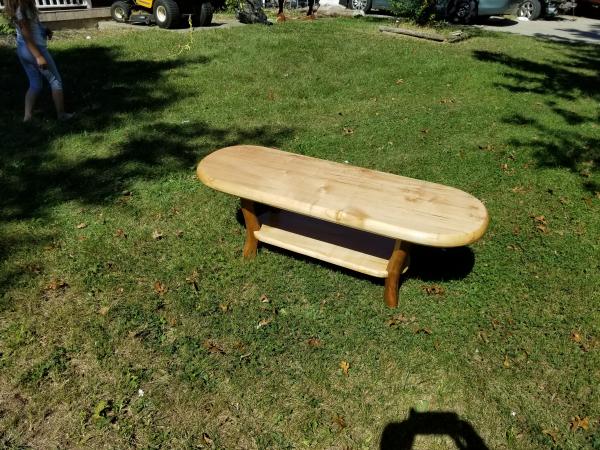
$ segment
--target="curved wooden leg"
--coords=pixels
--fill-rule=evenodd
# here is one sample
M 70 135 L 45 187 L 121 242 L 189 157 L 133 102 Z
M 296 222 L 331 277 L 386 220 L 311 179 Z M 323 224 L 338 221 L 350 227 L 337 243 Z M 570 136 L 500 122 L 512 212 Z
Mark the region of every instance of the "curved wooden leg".
M 394 308 L 398 306 L 398 293 L 400 276 L 403 272 L 408 262 L 408 243 L 397 240 L 395 244 L 394 249 L 387 266 L 388 276 L 385 282 L 384 299 L 387 306 Z
M 258 242 L 253 232 L 260 230 L 260 223 L 255 213 L 254 202 L 246 199 L 241 199 L 242 211 L 244 217 L 246 228 L 246 238 L 243 250 L 243 257 L 247 259 L 254 258 L 256 255 Z

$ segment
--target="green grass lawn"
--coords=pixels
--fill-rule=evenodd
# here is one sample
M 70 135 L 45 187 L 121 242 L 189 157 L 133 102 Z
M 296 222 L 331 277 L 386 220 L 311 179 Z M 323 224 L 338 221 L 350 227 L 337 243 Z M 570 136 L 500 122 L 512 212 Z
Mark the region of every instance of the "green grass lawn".
M 59 34 L 51 48 L 65 80 L 68 103 L 79 115 L 72 123 L 56 123 L 48 96 L 41 99 L 36 123 L 20 123 L 25 79 L 10 45 L 0 46 L 2 97 L 0 112 L 0 446 L 11 448 L 383 448 L 454 448 L 453 433 L 495 449 L 600 448 L 599 146 L 600 54 L 597 46 L 551 43 L 517 36 L 484 34 L 453 45 L 380 35 L 377 23 L 348 19 L 324 19 L 268 27 L 252 26 L 190 34 L 163 31 Z M 240 200 L 204 187 L 195 177 L 195 164 L 214 149 L 238 143 L 251 143 L 455 186 L 484 200 L 492 220 L 485 238 L 468 248 L 446 250 L 414 248 L 412 269 L 400 289 L 400 308 L 386 309 L 380 281 L 270 248 L 262 248 L 252 263 L 240 259 L 245 230 L 236 217 Z M 349 363 L 347 376 L 339 366 Z

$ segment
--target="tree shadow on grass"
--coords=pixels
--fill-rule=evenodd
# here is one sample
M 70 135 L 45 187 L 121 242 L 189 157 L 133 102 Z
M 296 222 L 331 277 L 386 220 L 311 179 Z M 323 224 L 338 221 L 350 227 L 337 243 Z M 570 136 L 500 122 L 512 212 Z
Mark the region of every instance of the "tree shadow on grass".
M 39 101 L 41 111 L 36 112 L 38 119 L 32 124 L 21 124 L 23 95 L 26 89 L 26 80 L 12 48 L 0 47 L 0 60 L 11 62 L 0 73 L 0 81 L 4 88 L 3 106 L 0 110 L 0 192 L 0 240 L 0 262 L 9 257 L 17 249 L 38 247 L 53 238 L 45 235 L 44 240 L 25 231 L 20 235 L 6 227 L 24 221 L 48 218 L 55 207 L 73 200 L 85 205 L 112 204 L 131 181 L 157 179 L 173 172 L 193 172 L 194 165 L 200 158 L 216 148 L 246 142 L 279 147 L 293 132 L 292 128 L 267 126 L 219 128 L 193 118 L 183 123 L 156 119 L 156 114 L 167 110 L 190 94 L 176 86 L 179 75 L 172 74 L 176 69 L 196 64 L 209 64 L 208 58 L 167 59 L 159 61 L 127 58 L 116 48 L 99 47 L 72 48 L 54 53 L 67 84 L 67 97 L 73 99 L 79 116 L 71 122 L 62 123 L 55 120 L 48 92 Z M 87 145 L 102 144 L 108 133 L 113 133 L 114 148 L 106 148 L 101 152 L 91 147 L 87 158 L 85 148 L 77 148 L 78 143 L 83 142 Z M 59 151 L 65 138 L 69 138 L 74 154 Z M 2 276 L 2 289 L 15 282 L 15 273 L 10 277 Z M 120 132 L 124 137 L 115 139 Z
M 598 77 L 600 70 L 600 51 L 597 45 L 582 44 L 540 43 L 540 45 L 552 45 L 556 57 L 552 60 L 534 61 L 525 57 L 516 57 L 505 53 L 476 50 L 473 57 L 483 62 L 505 66 L 504 81 L 496 85 L 513 93 L 534 93 L 546 97 L 544 102 L 546 106 L 569 126 L 565 132 L 565 127 L 555 128 L 549 127 L 533 113 L 519 113 L 503 119 L 506 124 L 525 125 L 535 131 L 530 138 L 512 139 L 509 143 L 512 147 L 533 148 L 539 167 L 562 167 L 584 175 L 583 187 L 592 192 L 600 190 L 599 183 L 585 179 L 597 173 L 600 166 L 600 133 L 597 128 L 600 117 L 600 113 L 585 114 L 568 110 L 568 104 L 577 102 L 586 97 L 597 103 L 600 99 L 600 83 Z
M 409 450 L 413 448 L 417 436 L 424 435 L 449 436 L 454 442 L 458 450 L 489 450 L 484 441 L 467 421 L 463 420 L 454 412 L 430 412 L 420 413 L 411 409 L 408 418 L 401 422 L 388 424 L 383 431 L 380 442 L 380 450 Z

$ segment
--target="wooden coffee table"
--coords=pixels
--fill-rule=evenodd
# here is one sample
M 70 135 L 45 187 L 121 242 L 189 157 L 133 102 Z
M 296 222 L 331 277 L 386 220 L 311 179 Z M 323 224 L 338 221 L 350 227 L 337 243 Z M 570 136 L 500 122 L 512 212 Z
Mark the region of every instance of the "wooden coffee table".
M 407 268 L 410 243 L 438 247 L 454 247 L 467 245 L 476 241 L 484 234 L 489 222 L 487 209 L 478 199 L 460 190 L 447 186 L 353 166 L 290 153 L 275 149 L 249 145 L 238 145 L 217 150 L 206 157 L 198 164 L 197 173 L 200 180 L 209 187 L 241 198 L 246 228 L 246 239 L 243 250 L 243 257 L 252 259 L 256 254 L 258 241 L 263 242 L 376 277 L 385 278 L 384 300 L 389 307 L 397 307 L 400 274 Z M 267 205 L 272 208 L 260 216 L 256 214 L 255 203 Z

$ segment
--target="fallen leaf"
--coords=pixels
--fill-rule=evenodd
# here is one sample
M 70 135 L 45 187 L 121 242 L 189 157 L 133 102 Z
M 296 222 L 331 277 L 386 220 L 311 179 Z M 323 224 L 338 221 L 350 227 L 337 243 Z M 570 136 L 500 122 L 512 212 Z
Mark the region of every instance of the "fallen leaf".
M 265 303 L 269 303 L 270 301 L 266 294 L 262 294 L 259 299 L 261 301 L 259 302 Z
M 347 427 L 347 425 L 344 417 L 338 414 L 336 414 L 333 421 L 335 425 L 339 428 L 339 432 L 340 431 Z
M 157 230 L 154 230 L 152 234 L 152 238 L 156 240 L 158 240 L 162 239 L 163 235 L 164 234 Z
M 69 287 L 68 283 L 65 281 L 61 279 L 53 279 L 51 281 L 47 287 L 48 290 L 52 290 L 65 289 Z
M 202 436 L 202 438 L 205 444 L 211 446 L 211 448 L 214 444 L 214 442 L 207 433 L 203 433 Z
M 517 186 L 513 188 L 510 190 L 514 193 L 523 193 L 527 192 L 527 188 L 526 188 L 522 186 Z
M 168 288 L 163 284 L 159 281 L 156 281 L 154 284 L 154 291 L 159 295 L 164 295 L 168 290 Z
M 105 316 L 109 311 L 109 307 L 104 306 L 106 307 L 101 307 L 98 312 L 99 312 L 100 315 Z
M 448 98 L 442 98 L 440 101 L 441 104 L 450 104 L 454 103 L 454 99 Z
M 394 326 L 399 324 L 403 324 L 410 323 L 414 322 L 416 319 L 414 316 L 410 318 L 409 318 L 405 316 L 401 313 L 394 315 L 389 319 L 385 323 L 389 326 Z
M 269 89 L 268 93 L 267 94 L 267 99 L 273 101 L 271 100 L 275 100 L 275 95 L 272 90 Z
M 438 285 L 433 285 L 429 286 L 423 286 L 424 291 L 429 295 L 443 295 L 445 292 L 444 288 Z
M 340 367 L 344 375 L 347 376 L 349 375 L 349 371 L 350 365 L 347 361 L 342 360 L 340 363 L 339 367 Z
M 580 418 L 580 416 L 576 416 L 570 419 L 572 420 L 569 422 L 571 431 L 575 432 L 580 428 L 584 430 L 585 431 L 587 431 L 589 427 L 589 419 L 588 417 Z
M 353 129 L 349 127 L 344 127 L 343 130 L 344 134 L 350 135 L 354 133 L 354 129 Z
M 312 338 L 308 339 L 307 344 L 311 347 L 317 347 L 317 348 L 322 346 L 322 344 L 321 340 L 315 337 L 310 337 Z
M 512 233 L 516 236 L 520 234 L 521 228 L 520 230 L 520 226 L 516 225 L 517 226 L 514 226 Z
M 559 197 L 559 200 L 561 204 L 565 205 L 569 203 L 567 198 L 563 196 Z
M 506 171 L 510 170 L 509 169 L 509 167 L 507 163 L 504 163 L 500 165 L 501 169 L 501 170 Z
M 478 337 L 485 343 L 487 344 L 488 343 L 488 339 L 487 335 L 484 331 L 480 330 L 478 333 Z
M 427 328 L 418 328 L 415 332 L 415 334 L 419 334 L 420 333 L 424 334 L 431 335 L 432 333 L 431 329 Z
M 547 225 L 548 225 L 546 218 L 542 215 L 538 216 L 534 216 L 534 218 L 535 228 L 543 233 L 548 233 L 548 229 Z
M 427 129 L 422 129 L 419 131 L 423 134 L 426 134 L 430 131 Z
M 182 231 L 184 230 L 177 230 L 175 234 L 176 234 L 176 237 L 180 238 L 182 237 L 184 232 Z
M 550 436 L 554 443 L 556 443 L 558 438 L 558 432 L 554 430 L 544 429 L 546 430 L 542 430 L 542 433 L 547 435 Z
M 85 223 L 80 223 L 75 227 L 78 229 L 82 229 L 87 227 L 87 224 Z
M 580 334 L 578 331 L 574 330 L 575 331 L 572 331 L 570 336 L 571 340 L 577 343 L 581 343 L 582 339 Z
M 395 82 L 396 85 L 399 85 L 404 83 L 404 80 L 402 79 L 397 79 Z
M 504 368 L 510 368 L 511 366 L 508 356 L 505 355 L 503 363 Z
M 494 150 L 494 146 L 490 144 L 486 144 L 488 145 L 478 145 L 479 149 L 488 151 L 492 151 Z
M 115 237 L 126 238 L 127 238 L 127 234 L 125 233 L 123 229 L 119 228 L 120 229 L 117 229 L 115 233 Z
M 230 307 L 229 304 L 225 303 L 220 303 L 219 306 L 220 310 L 225 313 L 229 311 Z
M 268 325 L 273 321 L 273 318 L 266 318 L 268 319 L 263 319 L 259 321 L 258 326 L 257 324 L 256 329 L 259 329 Z
M 223 355 L 226 354 L 225 350 L 218 343 L 214 341 L 209 339 L 210 340 L 205 340 L 202 345 L 210 353 L 215 354 L 215 353 Z

